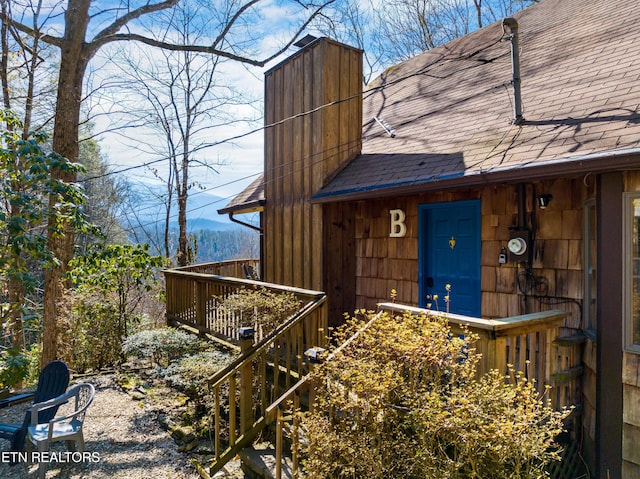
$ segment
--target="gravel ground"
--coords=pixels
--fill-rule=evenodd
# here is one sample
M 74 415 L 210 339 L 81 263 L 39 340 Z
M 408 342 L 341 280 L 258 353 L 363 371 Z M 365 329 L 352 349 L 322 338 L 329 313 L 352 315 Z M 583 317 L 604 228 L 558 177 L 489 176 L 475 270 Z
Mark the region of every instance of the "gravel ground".
M 93 403 L 88 410 L 84 426 L 85 450 L 92 454 L 91 459 L 83 462 L 48 463 L 46 479 L 106 478 L 119 479 L 196 479 L 201 477 L 189 460 L 192 456 L 188 453 L 178 452 L 178 447 L 169 434 L 161 425 L 162 420 L 173 410 L 171 403 L 175 395 L 169 390 L 154 390 L 154 394 L 133 397 L 116 384 L 114 374 L 105 374 L 71 382 L 92 382 L 96 388 L 96 395 Z M 0 464 L 0 479 L 37 478 L 37 465 L 29 465 L 22 463 L 11 465 L 6 462 L 7 458 L 3 455 Z M 0 410 L 0 423 L 21 422 L 29 402 Z M 227 465 L 227 473 L 215 477 L 239 478 L 243 477 L 236 462 Z M 58 452 L 57 457 L 64 458 L 66 450 L 64 443 L 54 443 L 51 451 Z M 8 451 L 10 442 L 0 439 L 2 451 Z

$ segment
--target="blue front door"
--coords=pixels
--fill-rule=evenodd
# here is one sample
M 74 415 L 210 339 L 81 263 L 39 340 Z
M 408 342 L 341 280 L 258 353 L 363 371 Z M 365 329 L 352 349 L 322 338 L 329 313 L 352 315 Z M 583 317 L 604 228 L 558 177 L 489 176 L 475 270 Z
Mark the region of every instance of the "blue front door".
M 446 203 L 424 204 L 419 206 L 419 305 L 425 307 L 431 304 L 431 308 L 446 312 L 447 306 L 445 300 L 447 284 L 451 285 L 449 311 L 453 313 L 479 317 L 481 312 L 480 268 L 480 253 L 481 249 L 480 232 L 480 200 L 470 200 Z

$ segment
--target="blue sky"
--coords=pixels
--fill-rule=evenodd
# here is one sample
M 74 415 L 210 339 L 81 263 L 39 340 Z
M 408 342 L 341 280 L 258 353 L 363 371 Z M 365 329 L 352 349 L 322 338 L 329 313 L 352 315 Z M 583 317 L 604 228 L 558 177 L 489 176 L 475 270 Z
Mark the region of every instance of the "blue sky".
M 216 173 L 203 169 L 196 170 L 194 175 L 207 193 L 230 199 L 244 189 L 263 169 L 263 134 L 261 121 L 217 128 L 211 141 L 222 143 L 208 150 L 206 154 L 220 162 Z M 271 52 L 277 51 L 290 36 L 292 29 L 292 19 L 301 18 L 302 12 L 291 7 L 295 3 L 267 0 L 259 4 L 260 9 L 252 15 L 256 20 L 254 33 L 260 37 L 260 44 L 255 45 L 261 59 Z M 138 138 L 124 139 L 120 133 L 106 132 L 99 135 L 101 148 L 113 170 L 118 171 L 155 161 L 157 157 L 145 154 L 136 149 L 139 143 L 148 142 L 153 132 L 140 128 L 135 134 Z M 263 68 L 247 66 L 236 62 L 228 62 L 223 65 L 224 83 L 241 87 L 254 101 L 250 108 L 262 112 L 263 82 L 264 71 L 297 49 L 292 47 L 288 52 Z M 94 59 L 95 79 L 99 81 L 109 81 L 109 76 L 114 75 L 113 68 L 109 67 L 111 50 L 107 48 Z M 148 168 L 137 168 L 126 172 L 125 177 L 131 181 L 155 183 L 153 172 Z M 103 99 L 94 100 L 95 111 L 111 111 L 114 100 Z M 110 125 L 106 115 L 96 118 L 97 131 L 109 130 Z M 160 161 L 152 165 L 162 175 L 167 163 Z M 242 137 L 228 143 L 223 140 Z M 135 48 L 135 44 L 126 44 L 130 48 Z
M 263 143 L 262 120 L 254 123 L 223 127 L 216 129 L 214 142 L 223 142 L 210 150 L 208 154 L 220 160 L 216 173 L 202 169 L 194 171 L 194 175 L 207 193 L 230 199 L 241 191 L 263 171 Z M 283 0 L 264 0 L 252 14 L 250 18 L 255 22 L 251 26 L 252 33 L 259 39 L 254 46 L 259 58 L 264 58 L 271 52 L 276 51 L 290 37 L 295 20 L 301 18 L 304 12 L 294 8 L 295 2 Z M 229 62 L 224 65 L 224 79 L 226 83 L 239 86 L 255 99 L 253 107 L 260 110 L 263 93 L 263 80 L 264 72 L 297 49 L 293 47 L 264 68 L 250 67 L 234 62 Z M 134 149 L 136 139 L 124 141 L 120 135 L 106 132 L 100 136 L 100 144 L 111 166 L 116 171 L 155 160 L 151 155 L 146 155 Z M 153 173 L 147 168 L 138 168 L 127 173 L 128 179 L 143 182 L 154 182 Z M 141 128 L 138 132 L 141 141 L 148 141 L 149 132 Z M 98 57 L 94 63 L 99 66 L 101 61 L 107 66 L 109 58 Z M 107 128 L 107 124 L 97 120 L 98 130 Z M 162 174 L 163 162 L 152 164 Z M 224 139 L 242 137 L 232 142 L 224 142 Z M 108 76 L 110 72 L 108 68 L 102 74 Z M 224 206 L 224 204 L 215 205 L 216 209 Z M 104 54 L 109 56 L 109 50 L 105 50 Z M 504 0 L 493 0 L 498 4 Z M 458 0 L 446 0 L 453 2 Z

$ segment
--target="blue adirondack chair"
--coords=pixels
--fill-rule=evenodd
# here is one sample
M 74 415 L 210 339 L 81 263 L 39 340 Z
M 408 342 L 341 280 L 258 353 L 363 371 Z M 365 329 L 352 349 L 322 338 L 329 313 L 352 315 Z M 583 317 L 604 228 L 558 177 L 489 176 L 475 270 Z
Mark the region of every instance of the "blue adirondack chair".
M 69 370 L 66 364 L 62 361 L 56 360 L 46 365 L 41 371 L 35 393 L 19 395 L 0 401 L 0 408 L 9 406 L 32 398 L 34 404 L 43 402 L 57 397 L 64 393 L 68 386 L 70 378 Z M 26 435 L 28 428 L 31 424 L 31 411 L 29 408 L 26 413 L 22 423 L 10 424 L 0 424 L 0 437 L 11 441 L 11 451 L 22 451 L 24 448 Z M 41 411 L 38 416 L 38 424 L 47 423 L 55 416 L 58 407 Z

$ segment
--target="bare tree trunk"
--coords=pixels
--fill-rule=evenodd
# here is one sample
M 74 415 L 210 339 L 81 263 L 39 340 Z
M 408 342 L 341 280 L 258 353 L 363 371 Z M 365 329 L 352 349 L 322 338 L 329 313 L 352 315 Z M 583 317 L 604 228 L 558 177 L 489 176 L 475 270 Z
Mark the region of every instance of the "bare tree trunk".
M 167 202 L 165 214 L 164 228 L 163 235 L 164 233 L 164 238 L 165 258 L 171 258 L 171 252 L 169 246 L 170 221 L 171 213 L 171 208 L 173 197 L 173 188 L 170 180 L 167 184 L 168 188 Z
M 179 236 L 177 259 L 178 266 L 186 266 L 189 262 L 189 256 L 187 252 L 188 244 L 188 240 L 186 231 L 187 225 L 186 213 L 187 197 L 186 191 L 184 189 L 178 197 L 178 214 Z
M 178 266 L 185 266 L 189 264 L 188 244 L 187 227 L 187 207 L 188 191 L 189 159 L 189 149 L 188 138 L 185 138 L 181 165 L 182 175 L 175 175 L 181 180 L 181 184 L 178 190 L 178 214 L 179 236 L 179 248 L 177 258 Z
M 24 139 L 28 136 L 31 126 L 33 111 L 33 106 L 35 86 L 35 73 L 39 58 L 38 54 L 39 50 L 39 37 L 37 34 L 33 36 L 32 53 L 30 65 L 28 72 L 28 88 L 25 103 L 24 126 L 23 131 Z M 39 15 L 42 5 L 42 1 L 39 1 L 35 9 L 33 21 L 33 28 L 36 33 L 38 30 L 38 21 Z
M 8 23 L 3 21 L 0 32 L 1 36 L 1 40 L 2 50 L 0 62 L 0 71 L 3 94 L 3 103 L 5 109 L 11 109 L 8 80 L 8 60 L 9 56 L 8 31 Z M 7 8 L 7 0 L 1 0 L 0 2 L 2 15 L 4 19 L 8 15 Z
M 77 161 L 79 149 L 78 144 L 79 124 L 83 79 L 89 56 L 84 47 L 85 32 L 89 19 L 88 13 L 90 0 L 69 0 L 68 9 L 65 15 L 66 25 L 61 52 L 61 58 L 54 132 L 53 137 L 53 150 L 73 162 Z M 73 258 L 74 244 L 74 234 L 69 225 L 63 225 L 63 232 L 58 232 L 55 218 L 50 218 L 48 226 L 48 237 L 47 246 L 59 262 L 45 272 L 43 326 L 44 335 L 41 362 L 42 366 L 57 358 L 58 350 L 58 301 L 62 297 L 63 285 L 63 276 L 68 270 L 68 263 Z M 74 182 L 77 174 L 57 169 L 52 171 L 52 176 L 67 182 Z M 51 196 L 49 207 L 55 208 L 56 198 Z
M 11 331 L 12 347 L 21 350 L 24 342 L 24 334 L 23 323 L 21 313 L 21 308 L 25 293 L 21 282 L 15 278 L 10 278 L 8 281 L 8 296 L 10 308 L 10 327 Z
M 26 293 L 25 288 L 21 280 L 16 275 L 10 275 L 7 286 L 8 292 L 9 307 L 10 309 L 9 314 L 12 337 L 12 346 L 19 350 L 23 348 L 24 337 L 22 315 L 22 308 Z M 12 218 L 20 216 L 21 212 L 21 208 L 13 203 L 10 214 Z M 16 254 L 20 257 L 20 252 Z
M 10 277 L 7 282 L 7 291 L 9 306 L 9 310 L 8 315 L 12 333 L 12 345 L 15 347 L 22 347 L 23 331 L 20 310 L 24 294 L 22 284 L 14 277 Z M 9 35 L 7 22 L 2 22 L 1 32 L 2 52 L 0 62 L 0 72 L 3 94 L 3 100 L 4 108 L 11 109 L 8 80 L 8 58 L 9 54 L 8 33 Z M 20 214 L 19 207 L 14 204 L 10 206 L 10 218 Z M 7 13 L 7 0 L 1 0 L 1 9 L 4 17 Z

